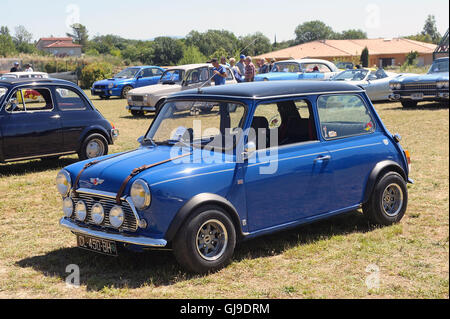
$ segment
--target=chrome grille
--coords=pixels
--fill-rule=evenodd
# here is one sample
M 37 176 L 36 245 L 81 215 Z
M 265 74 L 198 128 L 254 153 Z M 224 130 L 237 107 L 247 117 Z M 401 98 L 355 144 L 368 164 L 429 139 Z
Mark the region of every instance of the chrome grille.
M 133 95 L 131 96 L 132 100 L 132 101 L 139 102 L 143 102 L 143 96 L 137 96 Z
M 105 218 L 102 224 L 98 226 L 107 228 L 111 228 L 116 229 L 110 224 L 109 217 L 109 213 L 112 208 L 117 205 L 116 201 L 111 198 L 88 194 L 81 193 L 77 193 L 72 199 L 75 205 L 80 199 L 86 204 L 87 208 L 87 215 L 85 223 L 89 224 L 96 225 L 93 220 L 91 214 L 91 210 L 93 205 L 98 202 L 103 206 L 105 214 Z M 127 201 L 122 201 L 120 205 L 124 212 L 125 217 L 123 225 L 118 230 L 124 231 L 128 231 L 135 232 L 138 227 L 137 221 L 132 209 Z
M 436 83 L 412 83 L 410 84 L 404 84 L 403 86 L 405 90 L 437 90 Z

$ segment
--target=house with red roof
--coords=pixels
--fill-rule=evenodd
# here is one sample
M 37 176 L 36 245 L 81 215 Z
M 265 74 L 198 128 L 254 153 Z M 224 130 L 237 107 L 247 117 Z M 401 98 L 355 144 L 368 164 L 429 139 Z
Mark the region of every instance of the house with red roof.
M 80 57 L 82 53 L 82 45 L 77 44 L 73 43 L 72 37 L 52 37 L 50 38 L 42 38 L 37 42 L 36 46 L 38 50 L 42 50 L 59 57 L 69 56 Z
M 278 60 L 311 58 L 317 58 L 332 61 L 351 61 L 355 58 L 359 59 L 362 51 L 366 46 L 369 51 L 369 66 L 387 67 L 388 66 L 398 66 L 404 63 L 408 54 L 413 51 L 419 52 L 418 61 L 418 65 L 428 65 L 433 63 L 433 53 L 437 45 L 412 40 L 404 38 L 391 38 L 387 39 L 379 38 L 377 39 L 339 40 L 318 40 L 275 51 L 260 55 L 254 58 L 261 58 Z

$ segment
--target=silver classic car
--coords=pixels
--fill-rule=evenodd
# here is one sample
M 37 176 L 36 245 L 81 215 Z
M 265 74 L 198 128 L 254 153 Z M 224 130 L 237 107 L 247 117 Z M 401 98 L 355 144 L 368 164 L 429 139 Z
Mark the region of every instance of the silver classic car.
M 162 75 L 158 84 L 150 86 L 134 89 L 129 92 L 127 97 L 128 103 L 127 108 L 133 116 L 141 116 L 147 113 L 156 113 L 170 94 L 189 89 L 197 88 L 201 86 L 209 86 L 215 83 L 210 81 L 213 67 L 211 64 L 191 64 L 189 65 L 183 65 L 167 69 Z M 223 66 L 227 73 L 226 84 L 233 84 L 237 83 L 233 73 L 228 66 Z

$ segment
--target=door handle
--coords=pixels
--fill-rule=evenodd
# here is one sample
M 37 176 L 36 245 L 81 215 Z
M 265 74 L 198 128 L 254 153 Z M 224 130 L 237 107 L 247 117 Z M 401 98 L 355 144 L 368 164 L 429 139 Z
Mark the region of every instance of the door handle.
M 59 119 L 60 117 L 60 115 L 55 115 L 50 118 L 54 119 Z
M 327 156 L 320 156 L 314 160 L 315 163 L 321 161 L 327 161 L 331 160 L 331 156 L 329 155 L 325 155 Z

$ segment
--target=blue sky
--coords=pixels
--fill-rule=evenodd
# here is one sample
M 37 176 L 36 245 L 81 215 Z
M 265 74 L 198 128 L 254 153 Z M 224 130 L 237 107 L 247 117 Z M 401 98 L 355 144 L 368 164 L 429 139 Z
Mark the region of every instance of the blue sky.
M 191 30 L 205 31 L 209 29 L 225 29 L 233 32 L 238 36 L 260 31 L 273 41 L 275 34 L 278 41 L 295 38 L 294 31 L 297 25 L 310 20 L 321 20 L 337 31 L 353 28 L 365 30 L 369 37 L 394 37 L 419 33 L 428 14 L 435 15 L 439 32 L 443 33 L 447 30 L 449 22 L 449 0 L 344 0 L 340 1 L 326 0 L 305 1 L 293 0 L 261 0 L 257 1 L 243 0 L 211 1 L 195 0 L 130 0 L 126 1 L 108 0 L 64 0 L 60 1 L 40 0 L 2 0 L 0 25 L 7 25 L 13 32 L 15 25 L 22 24 L 32 33 L 35 39 L 45 36 L 64 36 L 69 30 L 67 26 L 70 22 L 77 21 L 87 26 L 90 36 L 109 34 L 115 34 L 126 38 L 139 39 L 148 39 L 163 35 L 172 36 L 184 36 Z

